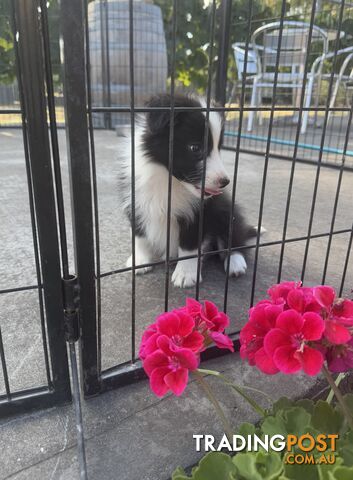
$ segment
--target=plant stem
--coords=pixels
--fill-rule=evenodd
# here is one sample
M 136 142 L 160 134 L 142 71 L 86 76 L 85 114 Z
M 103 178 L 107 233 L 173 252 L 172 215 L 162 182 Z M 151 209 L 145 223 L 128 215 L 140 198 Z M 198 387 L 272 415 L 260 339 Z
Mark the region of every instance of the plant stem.
M 201 373 L 212 375 L 217 377 L 234 390 L 246 400 L 252 407 L 257 413 L 264 417 L 266 416 L 266 411 L 253 399 L 245 393 L 243 389 L 248 387 L 240 387 L 231 381 L 226 377 L 220 373 L 216 371 L 203 369 L 197 369 Z M 268 395 L 261 391 L 250 387 L 249 390 L 255 391 L 256 393 L 260 393 L 270 399 L 271 404 L 273 401 Z
M 350 412 L 340 391 L 328 369 L 324 366 L 323 365 L 322 370 L 322 371 L 325 377 L 333 391 L 340 405 L 348 423 L 351 429 L 353 430 L 353 418 Z
M 213 405 L 223 425 L 224 429 L 229 441 L 231 442 L 233 438 L 233 432 L 231 427 L 226 417 L 222 408 L 208 383 L 204 379 L 202 374 L 196 369 L 193 373 L 208 398 Z
M 343 379 L 345 377 L 345 373 L 339 373 L 335 381 L 336 386 L 338 387 L 340 383 Z M 334 394 L 334 392 L 332 388 L 331 388 L 326 400 L 328 404 L 329 403 L 330 404 L 333 398 Z

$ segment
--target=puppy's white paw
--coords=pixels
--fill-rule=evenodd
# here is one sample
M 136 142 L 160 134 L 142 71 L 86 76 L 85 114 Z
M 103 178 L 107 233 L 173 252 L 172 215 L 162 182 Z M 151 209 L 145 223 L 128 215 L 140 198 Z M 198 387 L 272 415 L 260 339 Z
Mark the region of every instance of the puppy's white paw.
M 236 276 L 236 277 L 246 273 L 247 267 L 247 265 L 244 256 L 240 253 L 236 252 L 231 255 L 230 259 L 229 272 L 229 276 Z M 227 258 L 224 263 L 225 272 L 227 268 Z
M 197 280 L 197 259 L 191 259 L 189 260 L 179 261 L 177 264 L 175 269 L 172 275 L 172 281 L 175 287 L 186 288 L 191 287 L 195 285 Z M 200 282 L 203 280 L 200 274 Z
M 152 270 L 152 269 L 151 265 L 150 267 L 136 268 L 135 272 L 136 272 L 137 275 L 141 275 L 146 273 Z M 139 258 L 137 255 L 135 258 L 135 264 L 136 266 L 145 264 L 150 262 L 150 259 L 145 258 L 147 259 Z M 132 255 L 127 259 L 126 263 L 126 267 L 132 267 Z

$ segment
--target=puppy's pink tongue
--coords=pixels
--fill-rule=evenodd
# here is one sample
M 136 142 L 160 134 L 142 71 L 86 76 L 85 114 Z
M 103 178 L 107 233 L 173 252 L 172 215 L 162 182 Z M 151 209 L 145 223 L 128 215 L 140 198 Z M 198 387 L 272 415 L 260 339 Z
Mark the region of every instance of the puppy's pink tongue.
M 222 190 L 218 190 L 206 189 L 205 187 L 205 193 L 206 193 L 213 196 L 222 194 L 223 193 Z

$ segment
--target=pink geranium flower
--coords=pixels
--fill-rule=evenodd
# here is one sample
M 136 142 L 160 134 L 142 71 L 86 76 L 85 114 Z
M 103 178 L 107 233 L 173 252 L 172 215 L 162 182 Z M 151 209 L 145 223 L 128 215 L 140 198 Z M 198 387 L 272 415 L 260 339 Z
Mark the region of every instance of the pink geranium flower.
M 351 370 L 353 367 L 353 337 L 345 344 L 339 345 L 335 345 L 327 349 L 326 356 L 327 364 L 330 371 L 336 373 L 345 372 Z
M 324 337 L 331 343 L 337 345 L 347 343 L 351 338 L 351 333 L 349 327 L 353 327 L 353 302 L 347 300 L 335 299 L 335 290 L 329 286 L 318 286 L 313 289 L 313 295 L 321 307 L 321 313 L 325 320 L 325 328 Z
M 321 339 L 325 327 L 323 319 L 317 314 L 313 312 L 308 312 L 301 315 L 295 310 L 291 309 L 281 313 L 277 318 L 276 323 L 276 327 L 266 334 L 264 341 L 264 348 L 267 355 L 273 358 L 273 362 L 280 371 L 287 374 L 291 374 L 303 369 L 306 374 L 311 375 L 316 375 L 320 370 L 323 364 L 324 358 L 321 352 L 308 345 L 309 342 Z
M 279 371 L 272 359 L 266 352 L 263 347 L 263 342 L 266 334 L 275 327 L 276 320 L 278 316 L 283 310 L 283 305 L 275 305 L 265 302 L 260 302 L 250 310 L 249 322 L 244 326 L 240 333 L 240 344 L 241 342 L 240 355 L 243 358 L 247 358 L 250 365 L 256 365 L 262 372 L 269 374 L 274 374 Z
M 295 289 L 297 289 L 301 287 L 301 282 L 297 282 L 291 281 L 289 282 L 282 282 L 282 283 L 271 286 L 267 292 L 273 302 L 278 303 L 285 303 L 287 300 L 288 293 Z
M 155 324 L 150 324 L 146 329 L 143 334 L 141 341 L 139 352 L 139 356 L 142 360 L 145 359 L 147 355 L 153 352 L 158 348 L 156 342 L 156 341 L 158 337 L 157 328 Z
M 159 349 L 155 351 L 146 357 L 143 363 L 143 367 L 150 380 L 150 385 L 151 389 L 157 396 L 161 397 L 165 395 L 168 391 L 172 391 L 175 395 L 180 396 L 185 390 L 188 380 L 189 371 L 195 370 L 198 366 L 199 361 L 196 355 L 189 349 L 185 348 L 181 348 L 175 351 L 170 349 L 170 343 L 166 335 L 158 338 Z
M 195 320 L 183 310 L 179 309 L 164 313 L 157 318 L 156 325 L 158 334 L 166 336 L 170 341 L 171 347 L 186 348 L 198 353 L 203 346 L 204 340 L 203 334 L 195 330 Z
M 224 312 L 220 311 L 214 303 L 206 300 L 203 305 L 194 299 L 188 298 L 186 301 L 186 311 L 195 319 L 196 329 L 204 335 L 206 340 L 205 345 L 213 341 L 219 349 L 228 349 L 234 353 L 234 346 L 232 341 L 228 336 L 223 333 L 230 323 L 229 318 Z

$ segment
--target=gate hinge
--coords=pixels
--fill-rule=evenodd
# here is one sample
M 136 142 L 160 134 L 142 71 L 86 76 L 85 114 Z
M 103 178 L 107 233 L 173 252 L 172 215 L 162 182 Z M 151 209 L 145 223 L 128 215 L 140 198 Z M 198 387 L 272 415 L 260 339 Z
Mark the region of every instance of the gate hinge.
M 78 278 L 74 275 L 70 275 L 68 279 L 62 279 L 64 308 L 64 327 L 66 340 L 69 342 L 74 342 L 78 340 L 80 336 L 79 319 L 79 312 L 80 302 Z

